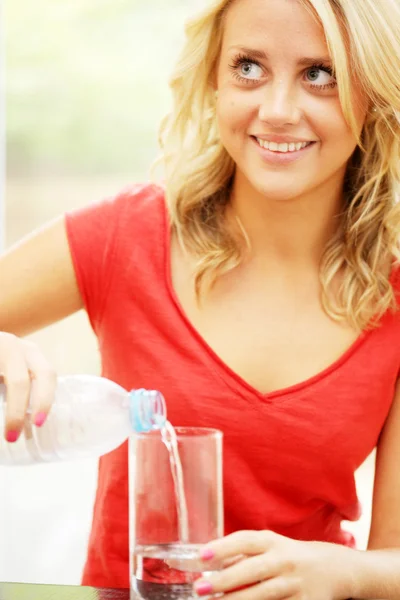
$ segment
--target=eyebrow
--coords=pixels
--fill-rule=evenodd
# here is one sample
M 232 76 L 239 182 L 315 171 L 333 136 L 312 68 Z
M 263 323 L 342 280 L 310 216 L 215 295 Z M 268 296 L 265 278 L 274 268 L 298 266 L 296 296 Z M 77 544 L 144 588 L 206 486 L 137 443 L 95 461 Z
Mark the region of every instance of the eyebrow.
M 298 60 L 298 66 L 311 66 L 315 64 L 330 64 L 332 61 L 329 56 L 319 56 L 315 57 L 304 57 Z M 252 57 L 261 59 L 268 60 L 268 55 L 264 51 L 253 49 L 244 46 L 238 45 L 240 46 L 232 46 L 227 49 L 232 51 L 232 49 L 239 50 L 248 55 Z

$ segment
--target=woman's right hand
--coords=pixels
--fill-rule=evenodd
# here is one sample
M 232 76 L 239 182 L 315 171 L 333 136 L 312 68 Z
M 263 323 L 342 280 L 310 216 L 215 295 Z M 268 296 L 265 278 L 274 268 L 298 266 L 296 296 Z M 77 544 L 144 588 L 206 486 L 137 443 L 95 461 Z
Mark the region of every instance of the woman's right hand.
M 0 332 L 0 376 L 6 387 L 6 413 L 4 437 L 9 442 L 15 442 L 19 438 L 28 407 L 30 408 L 32 423 L 39 427 L 43 425 L 54 400 L 57 378 L 55 371 L 39 349 L 33 342 L 19 338 L 10 333 Z

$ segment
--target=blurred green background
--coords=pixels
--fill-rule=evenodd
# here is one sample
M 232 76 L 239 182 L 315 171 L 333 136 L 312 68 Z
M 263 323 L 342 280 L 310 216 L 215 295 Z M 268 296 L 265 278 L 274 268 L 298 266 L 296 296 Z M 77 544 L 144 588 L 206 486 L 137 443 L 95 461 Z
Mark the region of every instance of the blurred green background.
M 55 0 L 7 0 L 4 5 L 6 73 L 6 137 L 7 159 L 6 200 L 6 246 L 11 245 L 44 223 L 65 212 L 112 195 L 133 182 L 149 180 L 149 167 L 159 154 L 157 138 L 160 120 L 170 108 L 169 78 L 184 39 L 184 22 L 203 4 L 202 0 Z M 99 371 L 97 345 L 88 327 L 81 327 L 86 315 L 77 315 L 31 337 L 39 342 L 60 372 Z M 77 335 L 81 352 L 75 352 Z
M 5 5 L 6 39 L 8 173 L 22 175 L 44 173 L 71 174 L 140 173 L 146 170 L 155 153 L 158 122 L 169 107 L 167 80 L 183 38 L 182 33 L 184 19 L 196 3 L 185 0 L 151 0 L 147 2 L 136 0 L 34 0 L 9 0 Z

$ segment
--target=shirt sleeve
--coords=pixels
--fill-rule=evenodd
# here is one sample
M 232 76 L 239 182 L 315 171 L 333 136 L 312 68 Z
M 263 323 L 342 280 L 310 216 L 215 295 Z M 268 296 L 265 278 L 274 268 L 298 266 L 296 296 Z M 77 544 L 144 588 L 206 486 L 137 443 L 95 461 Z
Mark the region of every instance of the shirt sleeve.
M 101 322 L 108 295 L 112 284 L 114 273 L 113 267 L 118 249 L 118 230 L 126 205 L 129 200 L 129 193 L 127 192 L 119 195 L 66 214 L 65 219 L 66 232 L 76 276 L 79 290 L 93 330 L 97 333 Z

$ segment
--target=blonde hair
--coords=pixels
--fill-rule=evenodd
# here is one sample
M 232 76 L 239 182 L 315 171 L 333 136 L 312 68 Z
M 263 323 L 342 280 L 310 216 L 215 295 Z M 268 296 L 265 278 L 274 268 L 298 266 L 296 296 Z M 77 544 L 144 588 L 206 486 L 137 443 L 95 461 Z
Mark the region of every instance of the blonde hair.
M 299 0 L 317 16 L 323 26 L 336 73 L 343 113 L 358 142 L 358 146 L 348 165 L 345 186 L 346 207 L 336 233 L 327 246 L 322 259 L 320 275 L 324 310 L 334 319 L 347 322 L 359 330 L 375 323 L 390 308 L 396 308 L 395 293 L 389 279 L 390 267 L 394 260 L 400 260 L 399 242 L 400 222 L 399 187 L 400 173 L 400 6 L 397 0 Z M 225 209 L 229 201 L 235 165 L 220 141 L 217 128 L 213 81 L 222 43 L 224 17 L 233 0 L 214 0 L 201 14 L 186 25 L 186 42 L 170 83 L 174 101 L 173 111 L 161 123 L 160 138 L 166 172 L 166 194 L 172 225 L 183 247 L 197 259 L 195 277 L 197 295 L 211 286 L 218 277 L 236 267 L 243 259 L 246 245 L 229 231 L 225 222 Z M 351 98 L 351 72 L 356 75 L 371 105 L 361 136 L 357 134 Z M 340 289 L 333 294 L 333 284 L 340 272 L 342 276 Z

